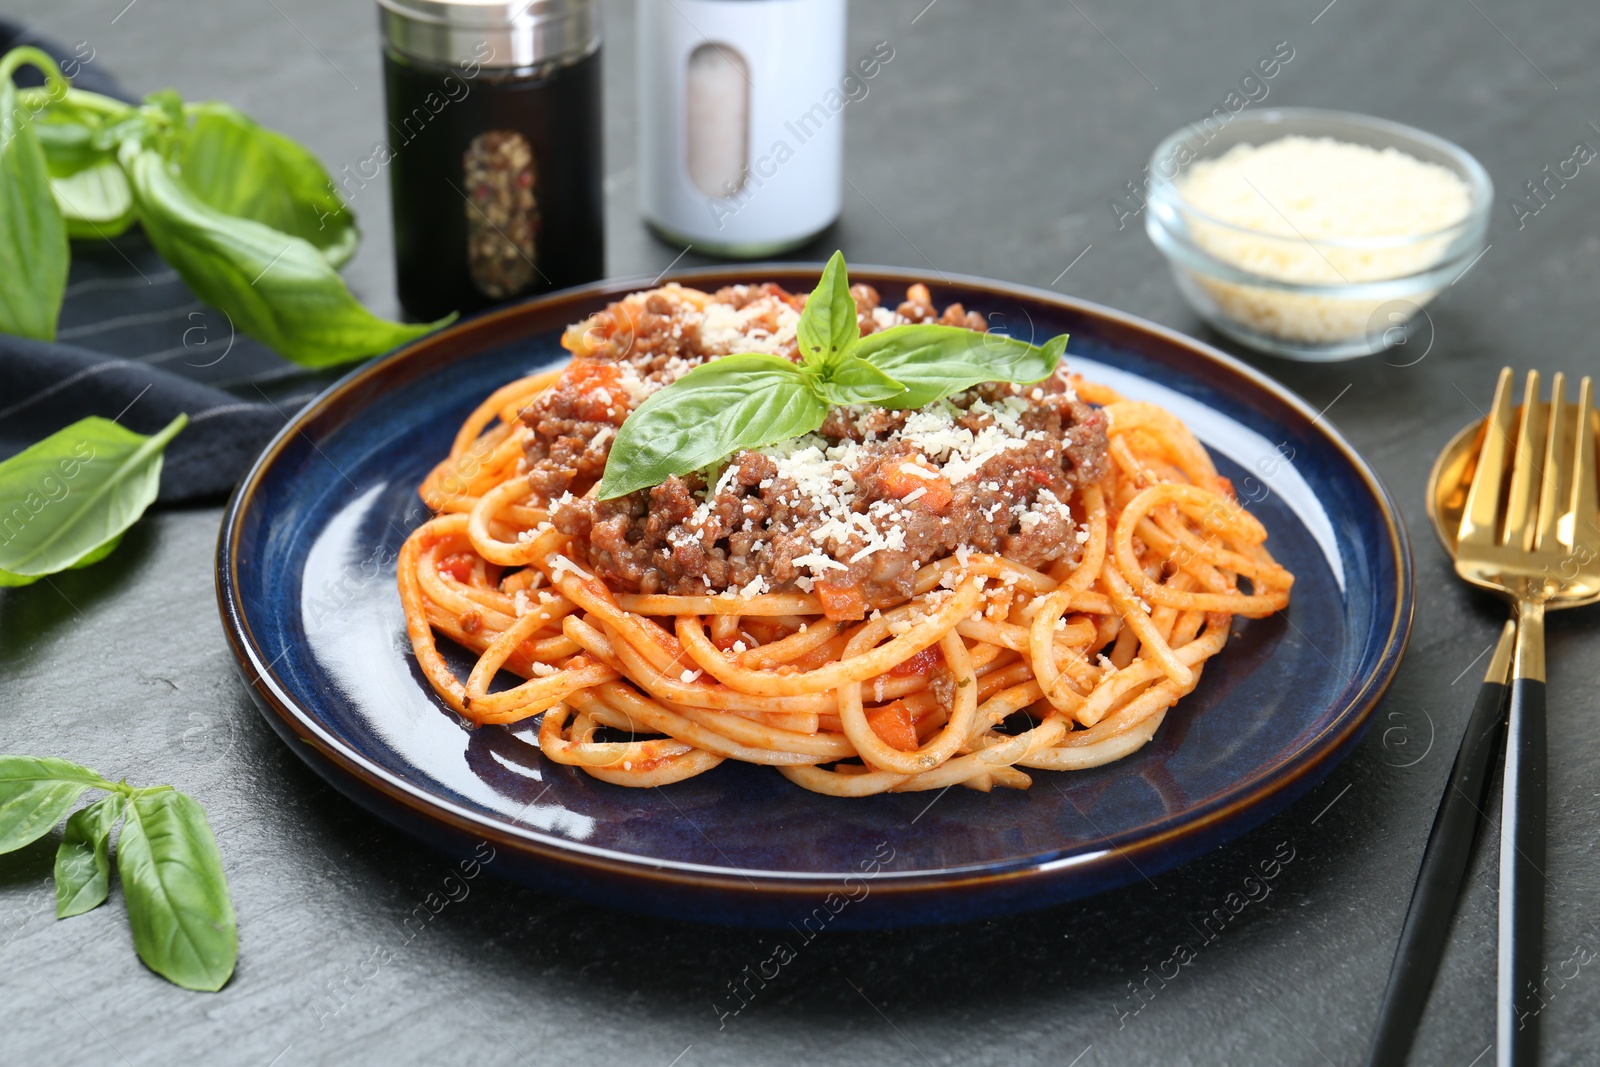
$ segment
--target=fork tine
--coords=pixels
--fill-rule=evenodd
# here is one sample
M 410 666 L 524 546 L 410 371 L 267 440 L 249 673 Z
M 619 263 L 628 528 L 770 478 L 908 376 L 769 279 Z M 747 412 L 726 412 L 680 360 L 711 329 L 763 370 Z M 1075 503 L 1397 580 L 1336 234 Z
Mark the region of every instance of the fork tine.
M 1597 468 L 1597 438 L 1592 379 L 1586 376 L 1581 380 L 1575 430 L 1575 455 L 1572 495 L 1573 504 L 1569 526 L 1563 532 L 1562 543 L 1570 544 L 1581 567 L 1593 564 L 1600 556 L 1600 502 L 1600 472 Z
M 1563 372 L 1556 372 L 1552 378 L 1546 446 L 1543 457 L 1534 548 L 1541 551 L 1559 551 L 1559 527 L 1562 516 L 1570 512 L 1574 471 L 1573 412 L 1565 402 L 1566 382 Z
M 1513 377 L 1511 369 L 1507 366 L 1501 370 L 1496 387 L 1490 416 L 1487 420 L 1473 478 L 1463 510 L 1458 539 L 1461 543 L 1490 545 L 1496 543 L 1502 489 L 1510 451 L 1512 424 L 1511 394 Z
M 1538 500 L 1537 491 L 1542 480 L 1540 468 L 1544 455 L 1548 411 L 1540 399 L 1540 373 L 1534 369 L 1527 373 L 1519 431 L 1515 443 L 1513 465 L 1504 518 L 1504 533 L 1500 543 L 1522 551 L 1530 551 L 1533 546 Z

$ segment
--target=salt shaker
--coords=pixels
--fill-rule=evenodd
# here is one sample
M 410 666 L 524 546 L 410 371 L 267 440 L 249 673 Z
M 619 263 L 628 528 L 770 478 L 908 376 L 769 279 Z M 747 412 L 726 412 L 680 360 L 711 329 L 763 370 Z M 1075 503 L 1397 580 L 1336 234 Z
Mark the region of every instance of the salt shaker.
M 377 147 L 390 178 L 399 297 L 409 315 L 428 321 L 452 311 L 470 312 L 510 299 L 599 279 L 604 271 L 600 25 L 597 0 L 378 0 L 383 43 L 388 138 Z
M 842 204 L 843 91 L 846 0 L 638 0 L 639 160 L 642 210 L 647 223 L 664 239 L 710 253 L 740 258 L 771 255 L 800 246 L 838 218 Z

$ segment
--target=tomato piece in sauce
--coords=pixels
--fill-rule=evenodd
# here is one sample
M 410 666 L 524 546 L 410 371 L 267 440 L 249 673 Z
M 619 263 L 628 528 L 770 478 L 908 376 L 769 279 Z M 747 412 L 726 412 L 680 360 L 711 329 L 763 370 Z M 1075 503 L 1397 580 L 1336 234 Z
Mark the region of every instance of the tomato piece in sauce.
M 474 569 L 477 557 L 469 553 L 456 553 L 441 559 L 438 563 L 439 572 L 460 583 L 468 582 Z
M 953 494 L 950 482 L 917 457 L 898 461 L 889 461 L 883 465 L 880 475 L 886 492 L 893 498 L 903 500 L 915 496 L 909 503 L 916 504 L 935 514 L 945 514 L 951 503 Z
M 896 701 L 887 705 L 868 710 L 866 714 L 867 720 L 874 733 L 889 746 L 899 751 L 907 752 L 914 751 L 919 747 L 919 743 L 912 714 L 903 701 Z
M 866 615 L 867 600 L 863 592 L 855 585 L 838 585 L 823 581 L 819 581 L 815 584 L 814 591 L 823 609 L 824 615 L 830 620 L 835 621 L 858 620 Z
M 935 646 L 931 646 L 915 654 L 890 668 L 888 673 L 892 676 L 903 677 L 915 675 L 925 675 L 930 673 L 942 664 L 942 652 Z
M 575 359 L 562 376 L 577 395 L 575 414 L 583 420 L 619 422 L 628 412 L 627 399 L 621 387 L 621 372 L 615 364 L 586 359 Z

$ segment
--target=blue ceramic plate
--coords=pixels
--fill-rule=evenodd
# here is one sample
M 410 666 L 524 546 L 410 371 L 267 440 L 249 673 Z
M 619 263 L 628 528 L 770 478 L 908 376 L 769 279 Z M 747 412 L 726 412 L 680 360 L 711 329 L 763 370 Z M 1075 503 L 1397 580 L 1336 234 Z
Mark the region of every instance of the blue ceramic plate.
M 501 384 L 561 358 L 561 329 L 647 281 L 618 281 L 556 294 L 461 323 L 355 372 L 322 395 L 268 446 L 229 504 L 216 563 L 221 614 L 242 671 L 266 717 L 290 747 L 338 788 L 387 820 L 451 853 L 494 852 L 493 870 L 539 885 L 625 908 L 719 922 L 842 928 L 942 922 L 1032 908 L 1100 891 L 1173 866 L 1260 823 L 1314 786 L 1356 742 L 1399 663 L 1412 618 L 1412 573 L 1407 537 L 1386 490 L 1348 444 L 1299 399 L 1243 364 L 1192 339 L 1104 308 L 1017 286 L 895 270 L 852 268 L 852 279 L 874 285 L 892 307 L 912 282 L 926 283 L 938 304 L 959 301 L 1015 335 L 1038 339 L 1070 332 L 1069 361 L 1083 375 L 1171 409 L 1194 430 L 1270 532 L 1270 551 L 1297 576 L 1291 609 L 1276 618 L 1236 623 L 1236 636 L 1143 750 L 1115 764 L 1076 774 L 1037 772 L 1031 790 L 830 798 L 803 791 L 771 770 L 728 761 L 703 776 L 659 790 L 617 788 L 542 758 L 532 723 L 469 730 L 434 697 L 410 655 L 395 583 L 395 557 L 406 535 L 427 515 L 414 491 L 475 404 Z M 820 267 L 788 264 L 683 272 L 677 279 L 700 288 L 761 279 L 807 291 Z

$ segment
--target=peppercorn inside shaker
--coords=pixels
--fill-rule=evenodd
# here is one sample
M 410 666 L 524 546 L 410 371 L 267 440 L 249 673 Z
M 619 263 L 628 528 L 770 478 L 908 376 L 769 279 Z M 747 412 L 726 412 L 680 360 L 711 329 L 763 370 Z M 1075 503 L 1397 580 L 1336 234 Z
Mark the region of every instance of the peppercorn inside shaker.
M 596 280 L 604 273 L 601 84 L 599 14 L 595 0 L 378 0 L 382 33 L 388 137 L 374 148 L 374 159 L 389 170 L 399 299 L 409 316 L 429 321 L 456 310 L 466 314 L 507 300 Z

